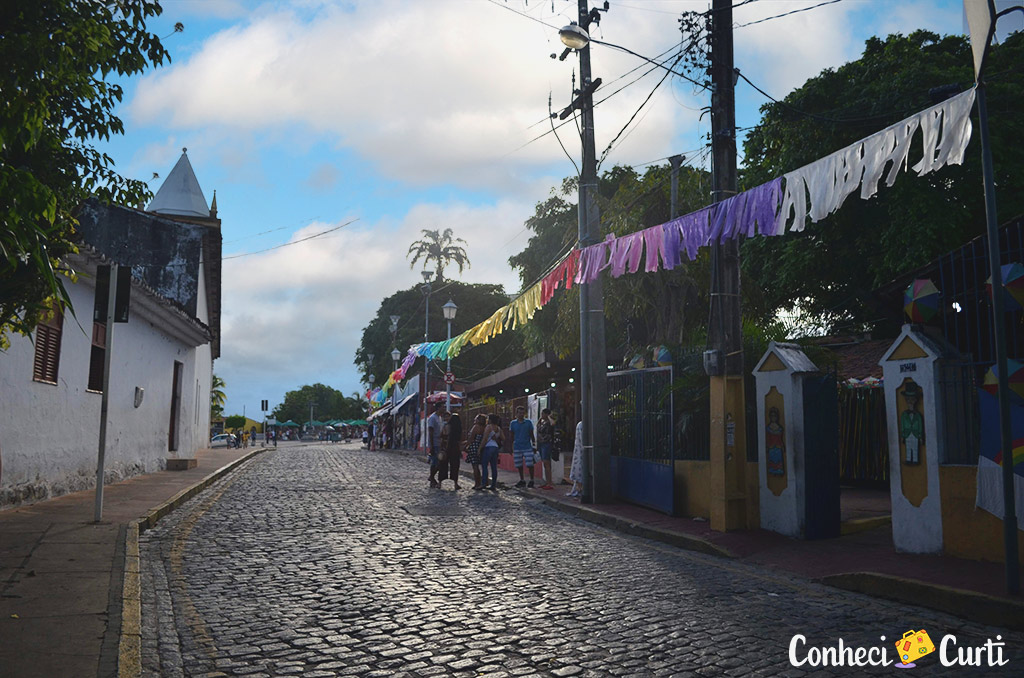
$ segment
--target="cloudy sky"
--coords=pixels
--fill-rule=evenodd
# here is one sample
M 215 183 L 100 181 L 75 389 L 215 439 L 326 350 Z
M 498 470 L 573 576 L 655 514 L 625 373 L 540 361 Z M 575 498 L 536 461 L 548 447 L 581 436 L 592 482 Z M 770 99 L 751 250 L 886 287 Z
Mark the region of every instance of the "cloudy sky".
M 350 394 L 359 388 L 359 371 L 352 361 L 361 334 L 383 298 L 420 280 L 404 254 L 421 229 L 451 228 L 466 241 L 471 264 L 462 280 L 502 284 L 512 294 L 520 283 L 506 261 L 529 240 L 522 223 L 574 167 L 552 134 L 547 119 L 549 95 L 556 111 L 569 102 L 577 58 L 551 59 L 561 48 L 555 28 L 575 19 L 575 0 L 290 0 L 164 0 L 164 14 L 151 26 L 172 53 L 173 63 L 128 81 L 121 111 L 126 134 L 104 146 L 124 175 L 145 180 L 168 173 L 185 147 L 208 202 L 216 189 L 224 239 L 222 355 L 214 370 L 227 381 L 227 413 L 255 413 L 262 397 L 277 405 L 287 391 L 318 380 Z M 954 0 L 847 0 L 749 26 L 742 24 L 821 3 L 817 0 L 756 0 L 735 10 L 736 66 L 763 90 L 779 98 L 823 69 L 857 58 L 867 37 L 924 28 L 947 34 L 962 32 L 962 4 Z M 654 94 L 603 164 L 645 165 L 680 152 L 700 164 L 708 130 L 707 95 L 681 79 L 669 78 Z M 595 36 L 653 58 L 680 43 L 677 18 L 682 11 L 707 9 L 708 3 L 683 0 L 613 0 Z M 593 47 L 593 74 L 605 81 L 597 99 L 628 85 L 596 108 L 597 151 L 603 150 L 658 83 L 660 71 L 632 82 L 646 70 L 643 60 L 617 50 Z M 739 127 L 753 125 L 765 98 L 741 81 L 737 91 Z M 579 141 L 570 124 L 559 132 L 568 152 L 578 158 Z M 351 222 L 348 226 L 306 242 L 261 252 Z

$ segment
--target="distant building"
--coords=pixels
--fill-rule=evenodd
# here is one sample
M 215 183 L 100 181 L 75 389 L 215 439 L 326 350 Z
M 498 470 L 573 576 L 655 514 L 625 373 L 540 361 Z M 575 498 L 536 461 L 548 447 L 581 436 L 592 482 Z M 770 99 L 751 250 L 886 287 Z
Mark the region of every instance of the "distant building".
M 220 353 L 221 235 L 215 197 L 210 208 L 184 152 L 146 211 L 89 200 L 78 213 L 79 252 L 68 261 L 78 274 L 77 283 L 66 283 L 74 310 L 41 325 L 31 338 L 12 336 L 10 350 L 0 355 L 0 508 L 35 501 L 95 486 L 105 343 L 105 308 L 94 321 L 96 267 L 113 262 L 131 269 L 129 321 L 114 326 L 105 469 L 106 482 L 165 468 L 167 458 L 191 457 L 209 444 L 212 362 Z

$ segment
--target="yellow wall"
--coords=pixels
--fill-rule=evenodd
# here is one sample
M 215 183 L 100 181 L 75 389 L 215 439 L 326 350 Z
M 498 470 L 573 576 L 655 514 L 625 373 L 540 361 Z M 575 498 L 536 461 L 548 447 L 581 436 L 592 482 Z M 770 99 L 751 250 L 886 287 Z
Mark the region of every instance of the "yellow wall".
M 675 502 L 677 514 L 689 517 L 701 517 L 709 520 L 710 514 L 710 465 L 710 461 L 678 460 L 675 463 Z
M 946 554 L 964 558 L 1004 562 L 1002 521 L 986 511 L 975 507 L 977 466 L 939 466 L 943 539 L 943 547 Z M 1024 536 L 1018 531 L 1019 562 L 1024 562 Z

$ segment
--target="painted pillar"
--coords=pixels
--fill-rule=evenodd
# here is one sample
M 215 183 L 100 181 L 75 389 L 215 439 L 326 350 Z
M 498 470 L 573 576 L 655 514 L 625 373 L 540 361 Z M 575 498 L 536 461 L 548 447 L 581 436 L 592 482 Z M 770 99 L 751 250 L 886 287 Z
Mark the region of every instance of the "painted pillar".
M 925 334 L 919 326 L 907 324 L 879 363 L 883 368 L 890 457 L 890 485 L 894 547 L 899 551 L 918 553 L 940 553 L 943 547 L 939 473 L 939 466 L 944 454 L 944 440 L 941 434 L 942 408 L 939 385 L 939 365 L 941 358 L 955 354 L 942 340 Z
M 806 378 L 820 376 L 820 371 L 797 344 L 770 342 L 768 349 L 754 369 L 758 418 L 757 422 L 760 523 L 762 528 L 797 538 L 805 537 L 806 511 L 806 496 L 804 416 L 803 385 Z

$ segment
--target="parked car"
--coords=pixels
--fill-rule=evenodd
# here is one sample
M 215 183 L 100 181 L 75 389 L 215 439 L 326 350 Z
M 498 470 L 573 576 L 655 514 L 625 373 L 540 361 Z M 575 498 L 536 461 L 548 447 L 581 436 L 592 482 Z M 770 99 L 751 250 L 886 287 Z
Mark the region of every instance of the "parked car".
M 223 447 L 236 447 L 236 437 L 232 434 L 224 433 L 226 434 L 220 434 L 213 437 L 210 442 L 210 448 Z

